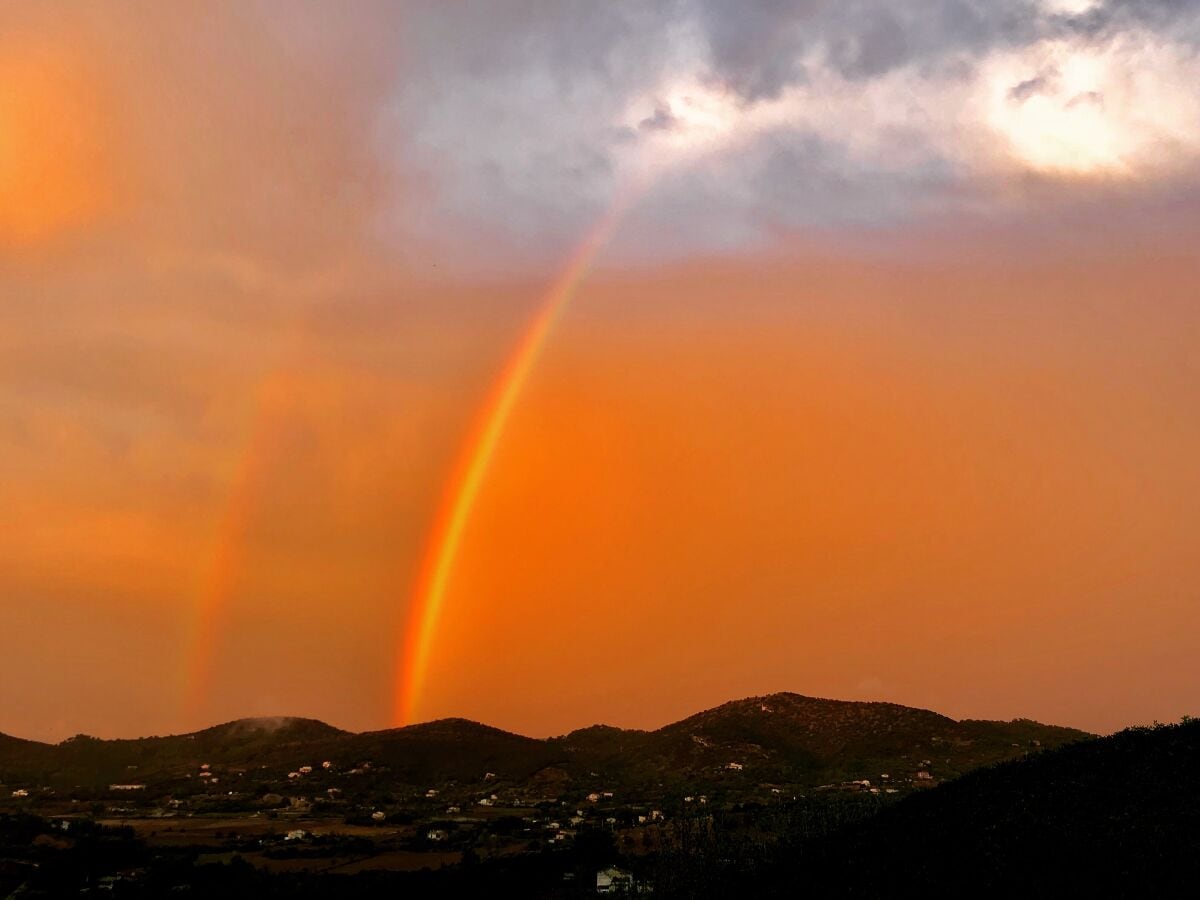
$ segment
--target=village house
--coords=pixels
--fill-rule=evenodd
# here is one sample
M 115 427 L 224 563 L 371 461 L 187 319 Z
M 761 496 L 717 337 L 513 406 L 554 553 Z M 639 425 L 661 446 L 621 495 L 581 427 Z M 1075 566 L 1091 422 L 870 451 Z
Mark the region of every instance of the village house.
M 597 894 L 630 893 L 632 888 L 633 879 L 631 874 L 623 870 L 614 867 L 610 867 L 597 872 L 596 879 L 596 890 Z

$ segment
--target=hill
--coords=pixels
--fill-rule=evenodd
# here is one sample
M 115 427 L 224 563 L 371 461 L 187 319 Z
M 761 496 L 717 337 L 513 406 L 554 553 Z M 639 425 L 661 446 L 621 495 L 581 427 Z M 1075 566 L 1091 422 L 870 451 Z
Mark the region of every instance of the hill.
M 930 791 L 918 792 L 868 818 L 812 840 L 785 839 L 750 864 L 721 865 L 706 861 L 690 874 L 689 883 L 707 885 L 697 896 L 792 896 L 801 888 L 818 896 L 864 897 L 1025 896 L 1194 897 L 1200 872 L 1200 722 L 1186 720 L 1182 725 L 1131 729 L 1112 736 L 1077 743 L 976 771 Z
M 421 788 L 448 782 L 474 783 L 491 774 L 495 787 L 535 794 L 544 786 L 666 793 L 700 788 L 745 792 L 770 783 L 815 787 L 851 778 L 916 779 L 918 771 L 931 784 L 987 764 L 1086 737 L 1083 732 L 1024 721 L 1005 723 L 954 720 L 933 712 L 886 703 L 857 703 L 778 694 L 730 702 L 651 732 L 596 726 L 541 741 L 459 718 L 355 735 L 308 718 L 243 719 L 185 735 L 107 741 L 82 735 L 54 746 L 10 738 L 0 739 L 0 781 L 101 788 L 120 782 L 161 782 L 189 778 L 204 764 L 272 782 L 304 766 L 319 768 L 326 760 L 338 771 L 364 766 L 372 771 L 372 783 Z
M 0 780 L 36 780 L 55 785 L 100 785 L 114 782 L 179 776 L 196 770 L 201 764 L 250 765 L 273 759 L 288 749 L 348 734 L 316 720 L 283 717 L 242 719 L 188 734 L 134 739 L 105 740 L 86 735 L 78 735 L 54 745 L 9 738 L 0 741 Z
M 931 784 L 992 763 L 1088 737 L 1084 732 L 1021 720 L 1012 722 L 958 721 L 933 712 L 889 703 L 855 702 L 811 698 L 789 692 L 729 702 L 652 732 L 592 727 L 555 740 L 574 769 L 605 773 L 628 785 L 665 779 L 669 782 L 778 783 L 817 785 L 854 778 L 878 779 L 884 773 L 894 780 L 925 771 Z

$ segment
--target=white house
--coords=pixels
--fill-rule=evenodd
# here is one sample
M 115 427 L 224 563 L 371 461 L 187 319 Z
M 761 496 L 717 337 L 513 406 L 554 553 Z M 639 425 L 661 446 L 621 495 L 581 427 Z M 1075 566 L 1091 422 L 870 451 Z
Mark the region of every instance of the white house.
M 596 879 L 596 893 L 601 894 L 608 894 L 620 892 L 627 893 L 632 887 L 632 874 L 614 867 L 610 867 L 597 872 Z

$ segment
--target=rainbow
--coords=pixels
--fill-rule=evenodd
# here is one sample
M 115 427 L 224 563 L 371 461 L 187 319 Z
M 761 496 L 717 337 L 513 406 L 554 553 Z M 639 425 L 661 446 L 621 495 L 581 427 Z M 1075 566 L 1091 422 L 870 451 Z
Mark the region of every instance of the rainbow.
M 276 367 L 258 386 L 253 425 L 239 458 L 239 464 L 232 480 L 230 494 L 217 529 L 213 554 L 200 586 L 188 648 L 184 655 L 185 710 L 190 725 L 200 721 L 209 712 L 206 708 L 211 691 L 213 663 L 220 632 L 244 562 L 246 535 L 270 463 L 276 454 L 287 406 L 288 372 Z
M 591 267 L 633 201 L 636 190 L 620 192 L 611 207 L 577 247 L 539 305 L 537 311 L 495 381 L 462 448 L 459 460 L 448 480 L 435 517 L 413 592 L 408 620 L 401 639 L 396 668 L 394 719 L 397 725 L 410 724 L 415 720 L 452 571 L 477 499 L 509 419 L 553 327 L 578 290 Z
M 619 193 L 611 206 L 570 255 L 493 384 L 465 440 L 438 505 L 411 598 L 409 615 L 400 640 L 395 676 L 395 721 L 405 725 L 415 718 L 451 576 L 473 509 L 509 420 L 554 325 L 579 288 L 597 258 L 640 191 L 636 187 Z M 247 533 L 270 464 L 275 455 L 287 409 L 289 370 L 280 364 L 260 383 L 252 429 L 246 440 L 217 531 L 213 553 L 201 584 L 188 646 L 183 656 L 186 711 L 190 722 L 204 717 L 211 692 L 214 660 L 219 637 L 244 564 Z

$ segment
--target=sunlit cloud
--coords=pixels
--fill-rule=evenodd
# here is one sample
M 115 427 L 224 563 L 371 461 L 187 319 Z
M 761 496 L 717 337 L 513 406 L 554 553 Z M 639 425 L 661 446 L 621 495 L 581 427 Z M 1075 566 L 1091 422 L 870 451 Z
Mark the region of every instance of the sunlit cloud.
M 1068 15 L 1080 15 L 1098 7 L 1103 4 L 1103 0 L 1041 0 L 1042 5 L 1050 12 Z
M 1126 33 L 1105 45 L 1057 39 L 987 60 L 981 78 L 990 95 L 984 119 L 1004 141 L 1018 165 L 1054 175 L 1116 175 L 1128 178 L 1160 176 L 1196 157 L 1200 143 L 1200 59 L 1181 48 L 1144 33 Z

